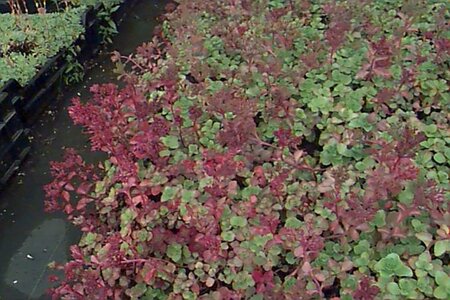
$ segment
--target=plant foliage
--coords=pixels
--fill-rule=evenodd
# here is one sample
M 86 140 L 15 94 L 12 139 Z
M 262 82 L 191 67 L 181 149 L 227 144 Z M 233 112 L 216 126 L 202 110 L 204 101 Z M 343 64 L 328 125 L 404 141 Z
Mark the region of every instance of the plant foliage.
M 16 9 L 14 14 L 0 14 L 0 52 L 0 86 L 11 79 L 17 80 L 20 84 L 25 85 L 36 75 L 48 59 L 56 55 L 63 49 L 69 49 L 66 59 L 67 63 L 64 79 L 67 84 L 78 82 L 83 78 L 84 68 L 78 61 L 76 57 L 80 51 L 74 42 L 83 35 L 85 30 L 81 23 L 82 14 L 86 11 L 88 7 L 104 3 L 97 15 L 100 22 L 99 34 L 103 43 L 111 43 L 113 35 L 117 33 L 116 25 L 111 16 L 118 8 L 122 0 L 75 0 L 73 1 L 55 1 L 55 12 L 46 13 L 46 1 L 35 1 L 36 6 L 44 9 L 38 14 L 27 14 L 26 3 L 22 1 L 10 2 Z M 19 13 L 19 8 L 25 8 L 23 12 Z
M 30 80 L 47 61 L 51 57 L 55 55 L 62 49 L 71 45 L 84 31 L 80 21 L 81 14 L 85 8 L 77 8 L 66 12 L 43 14 L 14 16 L 9 14 L 0 14 L 0 58 L 0 86 L 10 79 L 15 79 L 24 86 Z
M 84 127 L 90 136 L 92 150 L 106 152 L 110 157 L 98 166 L 86 164 L 75 151 L 68 151 L 64 161 L 51 164 L 54 181 L 46 186 L 46 208 L 50 211 L 62 210 L 84 233 L 80 243 L 71 247 L 72 261 L 55 267 L 65 270 L 65 277 L 52 292 L 54 298 L 81 299 L 411 299 L 449 299 L 449 185 L 448 70 L 449 40 L 447 3 L 443 1 L 376 1 L 236 0 L 214 1 L 189 0 L 172 7 L 154 40 L 137 48 L 136 54 L 125 58 L 116 53 L 113 58 L 127 85 L 121 89 L 112 84 L 92 86 L 93 99 L 84 105 L 76 98 L 69 112 L 75 123 Z

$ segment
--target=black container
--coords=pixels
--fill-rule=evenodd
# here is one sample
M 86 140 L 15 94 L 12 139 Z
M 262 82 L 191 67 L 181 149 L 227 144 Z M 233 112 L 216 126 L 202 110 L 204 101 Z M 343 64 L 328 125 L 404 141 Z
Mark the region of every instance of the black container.
M 61 87 L 62 74 L 66 71 L 62 68 L 52 75 L 36 94 L 30 99 L 24 97 L 18 98 L 16 102 L 14 102 L 15 107 L 22 121 L 28 126 L 32 125 L 37 119 L 44 109 L 51 103 L 57 100 L 58 95 Z
M 16 93 L 21 89 L 21 85 L 15 80 L 14 79 L 10 79 L 1 87 L 0 88 L 0 93 L 6 93 L 11 95 Z
M 9 13 L 10 11 L 9 5 L 6 3 L 0 3 L 0 14 L 5 13 Z
M 100 27 L 100 23 L 99 21 L 95 21 L 88 27 L 86 27 L 85 32 L 85 41 L 88 47 L 87 52 L 88 50 L 91 55 L 91 57 L 98 53 L 102 41 L 99 32 Z
M 4 129 L 6 134 L 11 140 L 17 132 L 24 129 L 23 124 L 21 120 L 15 111 L 13 111 L 4 119 L 3 124 L 5 125 Z
M 0 188 L 3 187 L 18 168 L 22 162 L 26 157 L 30 150 L 30 143 L 28 137 L 28 132 L 25 130 L 19 130 L 14 136 L 9 145 L 5 147 L 0 150 Z M 1 135 L 1 128 L 0 130 L 0 137 Z
M 49 80 L 60 67 L 65 59 L 65 48 L 56 55 L 51 58 L 44 64 L 36 75 L 28 82 L 26 86 L 25 85 L 20 93 L 25 99 L 29 99 L 34 97 L 41 87 L 46 85 Z
M 28 130 L 21 130 L 17 132 L 16 133 L 12 140 L 12 148 L 11 148 L 13 156 L 18 160 L 22 160 L 29 151 L 30 146 L 30 142 L 28 132 Z
M 11 100 L 10 94 L 5 92 L 1 92 L 3 93 L 0 93 L 0 122 L 4 122 L 5 119 L 10 113 L 15 111 L 13 106 Z
M 2 123 L 0 123 L 0 160 L 2 160 L 2 158 L 1 156 L 3 152 L 10 148 L 11 142 L 11 138 L 7 133 L 6 124 Z M 1 172 L 0 174 L 1 176 Z
M 88 27 L 92 25 L 95 21 L 97 18 L 97 13 L 94 8 L 95 7 L 89 7 L 82 15 L 81 20 L 82 24 L 84 27 Z
M 136 5 L 139 0 L 124 0 L 119 4 L 119 8 L 115 11 L 114 11 L 111 16 L 112 20 L 117 24 L 120 24 L 122 20 L 128 13 L 131 9 L 132 8 Z
M 132 0 L 128 0 L 127 3 L 127 5 L 120 5 L 118 9 L 112 13 L 111 17 L 113 21 L 117 24 L 119 24 L 121 20 L 132 5 L 134 5 L 136 1 Z
M 16 159 L 13 153 L 12 149 L 12 145 L 11 144 L 6 147 L 2 148 L 0 152 L 0 187 L 10 178 L 14 171 L 14 169 L 16 165 Z

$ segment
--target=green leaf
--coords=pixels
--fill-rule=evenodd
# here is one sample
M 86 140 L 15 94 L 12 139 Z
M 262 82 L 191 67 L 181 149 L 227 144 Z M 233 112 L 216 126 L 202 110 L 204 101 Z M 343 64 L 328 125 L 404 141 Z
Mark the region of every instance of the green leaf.
M 368 253 L 369 252 L 362 252 L 360 256 L 354 259 L 353 261 L 356 267 L 364 267 L 368 265 L 370 261 L 370 257 Z
M 428 272 L 421 269 L 416 269 L 414 273 L 415 273 L 416 277 L 419 278 L 424 277 L 428 275 Z
M 235 238 L 235 234 L 231 231 L 224 231 L 226 232 L 222 232 L 221 235 L 222 240 L 229 242 L 233 241 Z
M 137 299 L 143 295 L 147 290 L 147 286 L 143 283 L 139 283 L 132 287 L 132 288 L 127 290 L 126 293 L 129 296 L 133 299 Z
M 441 286 L 437 286 L 439 287 L 436 287 L 433 293 L 434 297 L 436 297 L 438 299 L 448 299 L 448 295 L 445 288 Z
M 433 158 L 437 163 L 442 164 L 446 163 L 446 159 L 444 155 L 442 153 L 438 152 L 439 153 L 434 154 Z
M 374 265 L 375 270 L 379 272 L 382 277 L 398 276 L 401 277 L 411 277 L 413 274 L 412 270 L 402 262 L 398 254 L 396 253 L 391 253 L 384 257 L 378 262 Z
M 183 295 L 183 299 L 188 300 L 193 300 L 197 299 L 197 298 L 196 294 L 190 291 L 185 291 L 184 293 L 183 291 L 182 297 Z
M 180 146 L 179 145 L 178 137 L 172 136 L 164 136 L 166 137 L 162 137 L 161 139 L 164 145 L 171 149 L 176 149 Z
M 347 75 L 344 74 L 337 70 L 333 70 L 332 73 L 332 78 L 336 83 L 340 83 L 344 85 L 346 85 L 350 84 L 352 80 L 351 76 Z
M 450 251 L 450 240 L 439 240 L 441 241 L 437 241 L 434 246 L 434 252 L 435 256 L 440 256 L 445 253 Z
M 178 163 L 185 159 L 186 159 L 187 155 L 182 151 L 180 150 L 176 150 L 173 154 L 173 161 L 174 163 Z
M 435 280 L 438 285 L 443 287 L 447 289 L 449 289 L 450 287 L 450 279 L 448 275 L 444 272 L 442 271 L 439 271 L 435 272 Z
M 344 144 L 340 143 L 339 142 L 336 146 L 337 153 L 341 155 L 345 155 L 347 151 L 347 146 Z
M 293 286 L 294 287 L 297 281 L 297 279 L 291 276 L 286 279 L 285 280 L 283 286 L 283 287 L 286 291 L 290 290 Z
M 444 151 L 445 155 L 448 160 L 450 160 L 450 147 L 446 147 Z
M 418 259 L 415 263 L 416 268 L 428 271 L 430 271 L 434 268 L 433 267 L 431 263 L 431 256 L 429 252 L 427 251 L 419 255 Z
M 122 226 L 125 226 L 131 223 L 131 222 L 137 215 L 137 213 L 133 210 L 131 208 L 127 208 L 121 213 L 120 217 Z
M 189 155 L 194 155 L 199 153 L 198 149 L 198 145 L 194 144 L 190 144 L 188 148 L 189 152 Z
M 272 234 L 268 234 L 263 236 L 258 235 L 254 236 L 253 241 L 257 247 L 261 248 L 265 246 L 267 242 L 273 239 L 273 235 Z
M 90 246 L 94 245 L 96 240 L 97 234 L 90 232 L 85 236 L 84 241 L 86 245 Z
M 242 198 L 244 199 L 248 199 L 251 197 L 249 196 L 256 195 L 256 196 L 260 193 L 261 189 L 260 187 L 256 186 L 251 186 L 244 188 L 242 191 Z
M 256 86 L 251 87 L 246 90 L 246 95 L 253 98 L 259 96 L 261 93 L 261 91 L 259 87 L 255 85 Z
M 290 217 L 286 219 L 285 226 L 286 228 L 290 228 L 297 229 L 301 227 L 303 223 L 295 217 Z
M 433 134 L 437 132 L 437 126 L 435 124 L 431 124 L 426 126 L 425 125 L 424 131 L 427 136 L 433 136 Z
M 180 261 L 182 257 L 182 245 L 178 244 L 172 244 L 168 246 L 167 249 L 166 253 L 168 257 L 172 259 L 176 263 Z
M 146 292 L 143 298 L 140 299 L 143 300 L 166 300 L 167 297 L 162 289 L 156 289 L 149 287 L 148 287 Z
M 241 271 L 234 277 L 232 286 L 234 290 L 242 290 L 246 289 L 255 285 L 255 283 L 252 277 L 249 273 L 245 271 Z
M 243 217 L 239 216 L 234 216 L 230 218 L 230 224 L 234 227 L 245 227 L 247 224 L 247 219 Z
M 365 252 L 368 252 L 370 248 L 370 243 L 366 240 L 361 240 L 357 245 L 353 247 L 353 252 L 354 250 L 355 254 L 360 255 Z
M 400 295 L 401 293 L 400 289 L 397 283 L 393 282 L 392 282 L 388 283 L 388 284 L 386 288 L 389 293 L 393 295 Z
M 412 201 L 414 197 L 414 193 L 410 187 L 406 187 L 405 189 L 398 194 L 398 198 L 401 203 L 410 204 Z
M 419 290 L 427 295 L 430 295 L 430 297 L 433 293 L 432 283 L 430 277 L 424 276 L 425 277 L 420 277 L 417 282 L 418 282 L 417 286 Z
M 161 197 L 161 201 L 164 202 L 174 199 L 178 191 L 178 188 L 176 187 L 166 186 L 163 192 Z
M 426 232 L 421 232 L 414 235 L 428 247 L 428 245 L 432 242 L 433 238 L 433 237 L 430 233 Z
M 411 222 L 411 224 L 416 232 L 421 232 L 426 231 L 426 227 L 425 224 L 423 224 L 420 220 L 414 219 Z
M 410 296 L 416 293 L 415 291 L 416 289 L 417 284 L 416 280 L 412 279 L 400 279 L 399 281 L 399 285 L 401 292 L 401 294 L 406 296 Z
M 162 157 L 169 157 L 171 154 L 170 150 L 164 149 L 166 150 L 162 150 L 159 152 L 159 156 Z
M 317 112 L 321 111 L 322 112 L 327 111 L 331 108 L 330 105 L 330 98 L 326 96 L 320 95 L 315 96 L 317 97 L 312 98 L 311 102 L 308 103 L 308 107 L 310 108 L 312 112 Z
M 378 210 L 374 218 L 371 222 L 374 225 L 378 227 L 382 227 L 386 225 L 386 212 L 383 210 Z
M 187 203 L 191 201 L 193 199 L 194 195 L 194 191 L 188 190 L 183 190 L 182 193 L 182 197 L 181 195 L 182 201 L 182 202 Z
M 285 258 L 287 263 L 292 265 L 296 263 L 297 262 L 297 258 L 295 257 L 294 253 L 290 252 L 288 253 L 287 253 Z

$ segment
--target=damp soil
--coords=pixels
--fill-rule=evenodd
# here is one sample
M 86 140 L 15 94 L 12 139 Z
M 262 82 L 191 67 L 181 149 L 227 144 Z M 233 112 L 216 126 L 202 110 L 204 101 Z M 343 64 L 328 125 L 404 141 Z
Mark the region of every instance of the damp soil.
M 41 300 L 50 299 L 46 292 L 51 285 L 48 279 L 49 271 L 46 265 L 52 261 L 65 262 L 68 258 L 69 245 L 76 244 L 80 237 L 80 231 L 67 222 L 62 214 L 44 212 L 43 205 L 44 194 L 42 186 L 51 181 L 49 170 L 49 161 L 57 161 L 62 159 L 65 147 L 75 148 L 89 162 L 96 162 L 104 159 L 103 153 L 91 152 L 87 136 L 83 134 L 81 128 L 73 125 L 68 115 L 67 110 L 72 98 L 78 96 L 84 101 L 90 101 L 88 89 L 92 84 L 113 82 L 117 81 L 113 71 L 114 67 L 110 60 L 110 53 L 115 49 L 126 55 L 133 52 L 142 43 L 151 40 L 153 29 L 158 23 L 158 18 L 168 1 L 164 0 L 140 0 L 125 17 L 111 46 L 106 49 L 93 61 L 92 66 L 86 73 L 83 83 L 65 88 L 57 104 L 48 109 L 31 129 L 32 149 L 26 160 L 5 188 L 0 193 L 0 299 L 15 300 L 37 299 Z

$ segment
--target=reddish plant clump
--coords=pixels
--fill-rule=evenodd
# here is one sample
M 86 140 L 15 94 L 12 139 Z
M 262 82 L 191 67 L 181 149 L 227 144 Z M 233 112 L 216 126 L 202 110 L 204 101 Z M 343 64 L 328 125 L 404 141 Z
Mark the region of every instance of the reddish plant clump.
M 83 232 L 82 240 L 71 248 L 72 260 L 66 264 L 52 266 L 64 271 L 65 276 L 51 292 L 54 299 L 379 299 L 447 297 L 446 283 L 449 234 L 448 185 L 448 101 L 446 80 L 444 28 L 438 16 L 431 21 L 427 14 L 440 15 L 439 5 L 422 4 L 415 10 L 399 1 L 390 1 L 382 7 L 375 1 L 356 6 L 355 1 L 342 1 L 331 4 L 300 0 L 288 1 L 195 1 L 179 1 L 178 7 L 170 8 L 159 34 L 127 58 L 115 53 L 113 58 L 123 71 L 124 89 L 111 84 L 92 86 L 92 100 L 84 105 L 76 98 L 68 112 L 76 124 L 83 126 L 90 137 L 92 150 L 105 152 L 109 158 L 96 166 L 85 163 L 79 155 L 69 149 L 63 162 L 51 164 L 54 180 L 45 187 L 47 211 L 63 211 Z

